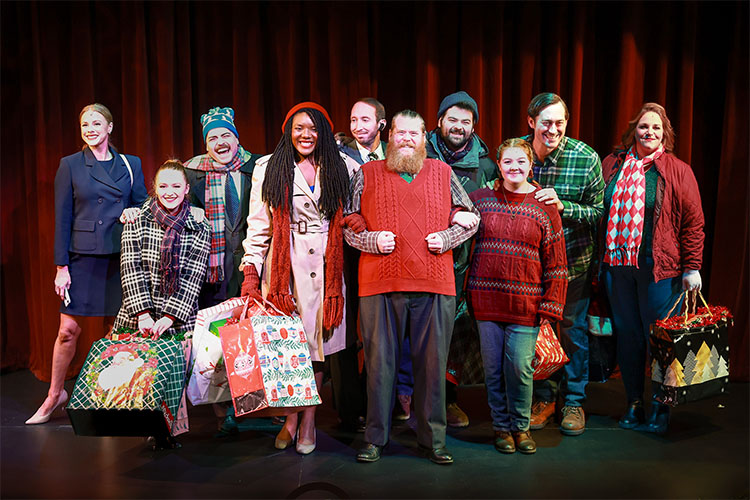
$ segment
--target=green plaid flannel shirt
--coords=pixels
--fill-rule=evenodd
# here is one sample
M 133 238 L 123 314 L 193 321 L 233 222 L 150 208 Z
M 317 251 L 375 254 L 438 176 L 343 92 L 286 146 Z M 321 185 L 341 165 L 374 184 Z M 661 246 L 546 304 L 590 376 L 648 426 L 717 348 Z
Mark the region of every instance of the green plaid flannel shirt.
M 553 187 L 564 207 L 561 217 L 566 245 L 569 282 L 587 272 L 594 258 L 597 228 L 604 211 L 603 201 L 604 187 L 600 158 L 592 148 L 579 140 L 563 137 L 558 147 L 541 162 L 536 157 L 533 165 L 534 179 L 544 188 Z M 530 134 L 522 138 L 531 144 L 533 139 Z

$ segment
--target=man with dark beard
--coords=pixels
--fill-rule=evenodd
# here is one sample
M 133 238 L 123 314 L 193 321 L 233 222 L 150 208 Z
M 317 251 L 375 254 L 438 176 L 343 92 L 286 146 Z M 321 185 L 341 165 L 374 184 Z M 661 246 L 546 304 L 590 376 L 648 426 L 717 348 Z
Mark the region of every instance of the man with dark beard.
M 454 459 L 445 447 L 446 416 L 444 375 L 455 310 L 455 287 L 450 250 L 469 238 L 478 230 L 478 213 L 450 167 L 441 161 L 426 158 L 424 119 L 414 111 L 406 110 L 395 115 L 392 120 L 386 159 L 365 163 L 352 179 L 350 214 L 362 217 L 366 229 L 357 233 L 349 227 L 343 228 L 347 242 L 362 251 L 359 267 L 360 322 L 368 374 L 367 383 L 368 405 L 365 436 L 366 446 L 356 455 L 359 462 L 376 462 L 388 441 L 394 392 L 394 380 L 402 345 L 408 331 L 415 377 L 414 407 L 417 418 L 417 442 L 429 459 L 438 464 L 450 464 Z
M 441 160 L 450 165 L 468 194 L 493 182 L 497 177 L 497 168 L 489 153 L 489 149 L 474 131 L 479 116 L 477 103 L 467 92 L 459 91 L 445 97 L 439 106 L 437 127 L 427 135 L 427 157 Z M 465 378 L 464 383 L 479 383 L 483 381 L 483 376 L 478 336 L 474 319 L 468 310 L 464 287 L 469 264 L 471 239 L 453 250 L 454 270 L 456 289 L 456 314 L 446 373 L 446 388 L 447 422 L 451 427 L 466 427 L 469 423 L 468 415 L 457 405 L 457 387 Z M 471 367 L 474 373 L 464 373 L 463 366 Z

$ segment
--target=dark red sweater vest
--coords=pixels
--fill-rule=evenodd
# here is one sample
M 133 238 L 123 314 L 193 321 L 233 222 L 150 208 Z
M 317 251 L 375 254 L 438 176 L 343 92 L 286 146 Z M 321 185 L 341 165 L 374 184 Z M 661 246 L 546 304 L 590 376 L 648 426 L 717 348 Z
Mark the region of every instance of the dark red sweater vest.
M 364 184 L 361 200 L 361 214 L 366 219 L 368 231 L 390 231 L 395 234 L 396 248 L 391 254 L 381 254 L 361 253 L 359 265 L 359 296 L 368 296 L 391 292 L 426 292 L 455 296 L 452 250 L 438 255 L 429 251 L 425 239 L 428 234 L 449 228 L 452 203 L 450 184 L 451 167 L 437 160 L 427 159 L 414 180 L 410 184 L 397 173 L 386 170 L 385 160 L 363 164 Z

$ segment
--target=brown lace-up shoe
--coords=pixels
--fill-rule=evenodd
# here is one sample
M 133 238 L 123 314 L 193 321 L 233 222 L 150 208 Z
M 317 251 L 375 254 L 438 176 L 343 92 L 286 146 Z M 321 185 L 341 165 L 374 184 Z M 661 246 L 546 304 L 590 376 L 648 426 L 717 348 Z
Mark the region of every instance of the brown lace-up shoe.
M 532 407 L 531 411 L 530 424 L 529 428 L 532 430 L 538 430 L 542 429 L 553 419 L 555 411 L 555 402 L 537 401 Z
M 515 452 L 516 448 L 514 439 L 510 432 L 506 431 L 495 431 L 494 447 L 498 452 L 506 454 L 510 454 Z
M 513 431 L 512 434 L 516 449 L 520 452 L 524 454 L 531 454 L 535 453 L 537 449 L 536 444 L 531 435 L 529 431 Z
M 469 419 L 465 412 L 455 403 L 451 403 L 446 406 L 447 424 L 448 426 L 461 428 L 469 426 Z
M 560 430 L 564 435 L 574 436 L 582 434 L 585 430 L 585 415 L 582 407 L 574 406 L 565 406 L 562 410 L 563 419 L 560 425 Z

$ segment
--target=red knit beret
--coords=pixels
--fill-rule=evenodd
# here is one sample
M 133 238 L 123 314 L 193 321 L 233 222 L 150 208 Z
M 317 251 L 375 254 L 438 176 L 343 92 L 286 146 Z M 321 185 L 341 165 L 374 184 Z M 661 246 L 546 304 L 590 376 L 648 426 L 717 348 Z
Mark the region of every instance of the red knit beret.
M 330 125 L 332 132 L 334 128 L 332 121 L 329 116 L 326 110 L 320 105 L 314 102 L 307 101 L 309 102 L 302 102 L 296 105 L 290 109 L 285 118 L 282 124 L 282 133 L 284 133 L 285 127 L 287 123 L 296 113 L 302 109 L 306 108 L 310 108 L 315 109 L 321 112 L 324 116 Z

